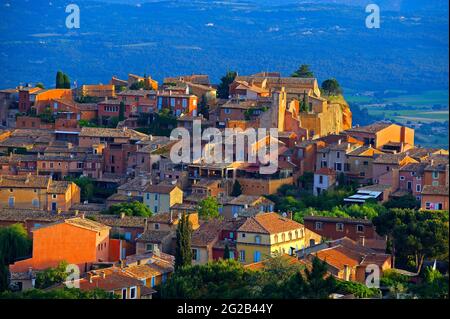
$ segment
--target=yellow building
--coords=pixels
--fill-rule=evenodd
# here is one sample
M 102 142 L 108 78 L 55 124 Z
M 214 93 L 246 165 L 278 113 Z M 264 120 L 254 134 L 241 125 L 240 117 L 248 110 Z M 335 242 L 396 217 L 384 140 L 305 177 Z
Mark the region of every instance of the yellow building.
M 49 176 L 29 175 L 0 175 L 0 208 L 38 209 L 52 211 L 68 211 L 72 205 L 80 202 L 80 188 L 72 182 L 66 181 L 55 181 Z
M 183 191 L 176 185 L 166 184 L 149 185 L 146 189 L 144 195 L 144 204 L 154 213 L 161 213 L 170 212 L 170 209 L 173 205 L 178 204 L 183 202 Z
M 276 213 L 262 213 L 247 219 L 244 223 L 237 231 L 237 238 L 236 247 L 239 254 L 239 259 L 243 264 L 247 264 L 257 262 L 279 254 L 294 254 L 296 250 L 303 249 L 306 245 L 306 231 L 303 225 L 288 218 L 285 218 Z

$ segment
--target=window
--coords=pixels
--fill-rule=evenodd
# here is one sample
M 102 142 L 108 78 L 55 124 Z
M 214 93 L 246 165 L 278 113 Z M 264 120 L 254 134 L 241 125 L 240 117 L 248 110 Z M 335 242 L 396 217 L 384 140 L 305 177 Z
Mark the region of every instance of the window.
M 432 181 L 432 186 L 439 186 L 439 181 Z
M 162 274 L 162 281 L 164 284 L 167 280 L 167 273 L 163 273 L 165 274 Z
M 362 225 L 357 225 L 356 227 L 356 231 L 360 233 L 363 233 L 364 231 L 364 226 Z
M 154 287 L 155 285 L 155 280 L 156 282 L 154 275 L 151 279 L 151 287 Z
M 360 172 L 359 175 L 361 177 L 365 177 L 365 172 Z
M 240 254 L 240 260 L 241 262 L 245 262 L 245 250 L 241 250 L 239 254 Z
M 261 255 L 260 251 L 254 251 L 254 260 L 252 261 L 257 262 L 259 262 L 261 259 Z
M 198 256 L 199 258 L 198 254 L 198 250 L 196 249 L 192 249 L 193 260 L 196 261 L 198 261 Z
M 342 164 L 340 163 L 335 163 L 335 170 L 340 171 L 342 171 Z
M 12 208 L 14 207 L 15 199 L 14 197 L 9 197 L 8 201 L 8 205 L 11 209 Z
M 255 235 L 255 242 L 256 244 L 260 244 L 261 242 L 261 236 L 257 235 L 256 237 Z
M 170 105 L 171 107 L 175 107 L 175 98 L 170 98 Z
M 336 155 L 337 158 L 340 158 L 340 152 L 337 152 Z
M 403 180 L 401 181 L 405 180 L 405 177 L 404 176 L 400 176 L 400 180 Z
M 33 199 L 32 202 L 32 206 L 35 207 L 39 207 L 39 200 L 37 199 Z
M 369 162 L 368 164 L 368 161 L 363 161 L 363 165 L 366 166 L 368 166 Z
M 151 252 L 153 251 L 153 244 L 149 243 L 147 244 L 146 245 L 146 251 Z
M 342 223 L 337 223 L 336 226 L 336 231 L 343 231 L 344 229 L 344 224 Z
M 422 185 L 418 184 L 416 186 L 416 192 L 421 192 L 421 186 Z
M 154 213 L 157 213 L 158 211 L 158 206 L 154 206 Z
M 231 109 L 225 108 L 224 109 L 224 114 L 231 114 Z
M 322 158 L 325 158 L 326 156 L 326 154 L 324 152 L 322 155 Z
M 159 223 L 155 223 L 154 228 L 156 230 L 160 229 L 160 224 Z
M 323 177 L 321 174 L 319 177 L 319 183 L 322 184 L 323 184 Z
M 322 222 L 316 222 L 315 225 L 315 229 L 318 230 L 322 230 L 323 224 Z
M 439 172 L 435 171 L 433 171 L 432 174 L 432 178 L 434 179 L 438 179 L 439 177 Z
M 234 233 L 232 232 L 229 233 L 229 238 L 232 239 L 234 238 Z
M 130 241 L 131 239 L 131 233 L 130 232 L 126 232 L 124 236 L 125 238 L 125 240 Z
M 182 106 L 183 108 L 187 108 L 187 99 L 183 98 L 182 101 Z
M 127 299 L 127 290 L 128 289 L 124 288 L 122 290 L 122 299 Z
M 246 237 L 246 234 L 244 233 L 242 233 L 241 237 L 244 238 Z
M 430 209 L 431 207 L 431 203 L 430 202 L 426 202 L 426 206 L 425 204 L 426 209 Z
M 130 299 L 136 299 L 136 287 L 131 287 L 130 290 Z
M 52 194 L 52 199 L 56 199 L 57 197 L 57 195 L 56 194 Z
M 289 240 L 292 240 L 292 233 L 290 232 L 289 231 L 288 236 Z
M 154 197 L 155 201 L 158 200 L 158 194 L 155 194 Z
M 386 166 L 386 171 L 390 171 L 390 167 L 388 166 Z

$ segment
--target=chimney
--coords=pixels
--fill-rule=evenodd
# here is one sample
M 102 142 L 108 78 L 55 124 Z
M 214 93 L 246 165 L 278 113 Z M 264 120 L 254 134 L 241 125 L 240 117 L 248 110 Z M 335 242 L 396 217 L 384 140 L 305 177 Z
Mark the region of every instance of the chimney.
M 125 214 L 126 213 L 122 212 L 120 214 L 120 219 L 124 219 L 125 218 Z
M 148 228 L 148 218 L 145 218 L 144 221 L 144 233 Z
M 93 274 L 92 273 L 88 273 L 88 277 L 89 283 L 91 283 L 92 285 L 93 281 Z
M 79 213 L 79 210 L 75 210 L 74 212 L 74 216 L 77 217 Z
M 339 139 L 338 141 L 338 145 L 340 145 L 342 143 L 342 139 Z
M 85 213 L 83 213 L 79 216 L 83 219 L 85 219 Z
M 360 238 L 361 242 L 361 245 L 364 246 L 365 246 L 365 236 L 361 236 Z

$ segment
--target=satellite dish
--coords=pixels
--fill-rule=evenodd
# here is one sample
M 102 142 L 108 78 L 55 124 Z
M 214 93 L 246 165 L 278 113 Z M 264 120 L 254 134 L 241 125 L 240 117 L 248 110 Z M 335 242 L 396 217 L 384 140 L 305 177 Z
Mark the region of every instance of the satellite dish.
M 282 215 L 283 217 L 287 217 L 287 213 L 285 212 L 283 212 Z
M 238 217 L 238 213 L 234 213 L 233 216 L 233 218 L 237 219 Z

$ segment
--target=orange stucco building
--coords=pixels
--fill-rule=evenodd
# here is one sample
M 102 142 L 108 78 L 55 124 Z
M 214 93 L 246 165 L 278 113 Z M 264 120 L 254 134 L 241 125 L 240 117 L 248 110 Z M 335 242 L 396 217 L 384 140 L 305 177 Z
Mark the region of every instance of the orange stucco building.
M 65 261 L 70 264 L 77 264 L 80 268 L 80 272 L 83 273 L 89 270 L 93 262 L 109 261 L 109 235 L 110 227 L 82 217 L 76 217 L 32 229 L 33 239 L 33 244 L 32 257 L 24 260 L 18 261 L 10 266 L 10 272 L 25 272 L 31 270 L 42 270 L 51 267 L 57 266 L 61 261 Z

